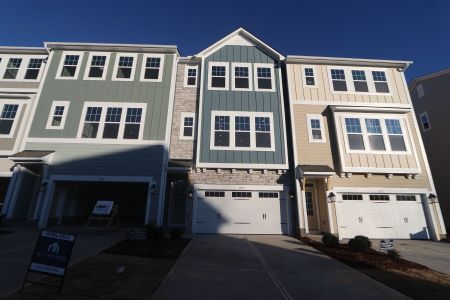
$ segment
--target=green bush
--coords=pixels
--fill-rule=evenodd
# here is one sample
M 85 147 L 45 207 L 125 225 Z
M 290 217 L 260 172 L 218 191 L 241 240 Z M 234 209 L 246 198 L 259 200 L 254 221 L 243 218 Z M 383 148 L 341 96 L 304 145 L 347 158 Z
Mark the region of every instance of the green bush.
M 354 238 L 349 240 L 348 244 L 351 250 L 357 252 L 362 252 L 367 250 L 370 249 L 371 245 L 371 242 L 368 237 L 359 235 L 360 236 L 355 236 Z
M 183 236 L 184 232 L 184 229 L 180 227 L 173 227 L 171 228 L 170 229 L 169 234 L 172 239 L 177 239 Z
M 156 227 L 152 225 L 148 225 L 147 228 L 147 239 L 152 240 L 163 240 L 165 237 L 165 231 L 163 227 L 162 226 L 158 227 Z
M 387 252 L 387 256 L 392 259 L 397 260 L 401 258 L 401 257 L 400 253 L 396 250 L 395 249 L 391 250 L 388 250 Z
M 330 247 L 337 247 L 339 244 L 339 238 L 334 235 L 330 233 L 323 233 L 322 239 L 322 243 L 327 246 Z

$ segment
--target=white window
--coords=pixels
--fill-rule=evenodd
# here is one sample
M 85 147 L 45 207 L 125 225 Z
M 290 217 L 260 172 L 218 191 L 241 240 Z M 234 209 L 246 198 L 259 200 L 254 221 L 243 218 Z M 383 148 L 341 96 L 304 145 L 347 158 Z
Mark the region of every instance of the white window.
M 193 140 L 194 138 L 194 133 L 195 115 L 196 114 L 192 113 L 182 112 L 180 118 L 181 118 L 180 135 L 180 140 Z
M 275 80 L 274 65 L 272 64 L 266 64 L 256 63 L 255 65 L 254 63 L 255 85 L 255 91 L 267 91 L 271 92 L 275 91 Z
M 419 97 L 419 99 L 423 98 L 425 96 L 425 92 L 422 84 L 420 84 L 422 83 L 418 84 L 416 89 L 418 97 Z
M 198 66 L 192 66 L 186 65 L 185 68 L 184 87 L 197 87 L 197 86 Z
M 141 140 L 143 135 L 143 121 L 145 118 L 145 111 L 146 105 L 142 103 L 116 103 L 94 102 L 86 102 L 82 114 L 83 117 L 79 129 L 78 137 L 84 139 L 124 140 Z
M 369 144 L 371 150 L 378 151 L 385 151 L 386 149 L 380 121 L 381 120 L 377 119 L 367 118 L 369 119 L 365 119 L 366 126 Z
M 68 101 L 53 101 L 50 111 L 48 120 L 47 122 L 46 129 L 63 129 L 65 124 L 66 119 L 70 102 Z
M 140 80 L 143 81 L 155 82 L 159 82 L 162 80 L 164 61 L 164 55 L 156 54 L 145 54 L 143 57 L 142 67 Z
M 419 115 L 423 131 L 428 131 L 431 127 L 430 121 L 428 115 L 426 111 L 424 112 Z
M 86 80 L 103 80 L 106 78 L 108 66 L 109 65 L 110 53 L 103 53 L 99 52 L 101 53 L 90 53 L 89 55 L 88 62 L 88 66 L 87 66 L 85 71 L 84 78 Z
M 82 61 L 83 56 L 83 52 L 63 52 L 62 55 L 59 67 L 56 75 L 56 79 L 77 79 L 80 70 L 80 66 Z
M 350 150 L 364 150 L 365 148 L 363 138 L 362 130 L 359 118 L 345 118 L 345 123 L 347 135 L 348 143 Z
M 385 122 L 389 139 L 390 146 L 392 151 L 406 151 L 406 147 L 403 135 L 402 129 L 400 124 L 400 120 L 396 119 L 386 119 Z
M 347 91 L 347 86 L 345 74 L 344 69 L 331 69 L 330 72 L 331 72 L 331 76 L 333 89 L 335 91 Z
M 228 69 L 229 63 L 225 62 L 210 62 L 209 64 L 208 85 L 208 89 L 213 90 L 228 90 L 229 88 L 229 71 Z
M 116 55 L 116 59 L 113 72 L 112 80 L 119 81 L 130 81 L 134 80 L 135 69 L 136 69 L 137 54 L 131 54 L 117 53 Z
M 211 133 L 210 148 L 214 150 L 230 150 L 275 151 L 273 123 L 273 114 L 262 112 L 246 112 L 236 111 L 232 112 L 226 111 L 212 111 L 211 116 Z
M 252 90 L 252 73 L 251 64 L 249 63 L 232 63 L 232 89 L 234 90 L 247 91 Z
M 315 67 L 313 66 L 302 66 L 303 78 L 303 86 L 306 87 L 310 88 L 317 87 L 317 83 L 315 78 L 316 72 Z
M 26 80 L 34 80 L 38 79 L 40 74 L 42 65 L 44 61 L 44 59 L 42 58 L 30 58 L 24 78 Z
M 333 66 L 328 67 L 329 75 L 329 82 L 331 91 L 335 93 L 357 94 L 380 95 L 378 94 L 388 95 L 390 91 L 388 83 L 388 75 L 386 69 L 382 69 L 366 67 L 361 67 Z
M 326 142 L 324 132 L 323 118 L 322 115 L 314 115 L 311 114 L 307 115 L 308 130 L 309 138 L 309 142 L 317 142 L 322 143 Z
M 389 87 L 387 82 L 386 73 L 383 71 L 372 71 L 372 74 L 375 86 L 375 89 L 377 93 L 389 93 Z
M 354 87 L 355 92 L 369 92 L 369 90 L 366 77 L 365 72 L 364 70 L 351 70 Z
M 22 58 L 10 58 L 7 64 L 6 69 L 4 74 L 3 79 L 16 79 L 21 65 L 22 63 Z
M 9 138 L 13 137 L 13 136 L 17 122 L 18 116 L 20 112 L 20 108 L 19 104 L 15 104 L 9 103 L 1 104 L 0 102 L 0 137 L 5 138 Z

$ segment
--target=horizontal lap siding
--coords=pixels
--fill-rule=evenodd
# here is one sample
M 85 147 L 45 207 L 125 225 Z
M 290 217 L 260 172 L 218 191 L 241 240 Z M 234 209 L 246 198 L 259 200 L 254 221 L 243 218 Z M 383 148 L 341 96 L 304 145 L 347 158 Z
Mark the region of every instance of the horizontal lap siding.
M 116 53 L 111 54 L 107 70 L 106 80 L 83 80 L 88 61 L 89 52 L 84 53 L 79 74 L 77 80 L 59 80 L 55 78 L 62 54 L 61 50 L 55 52 L 50 64 L 48 73 L 39 101 L 29 136 L 35 138 L 75 138 L 79 127 L 84 102 L 90 101 L 103 102 L 126 102 L 147 103 L 144 133 L 144 140 L 164 140 L 167 123 L 173 59 L 175 55 L 165 55 L 162 82 L 139 82 L 140 77 L 143 54 L 139 54 L 137 60 L 134 81 L 112 81 L 111 79 L 116 58 Z M 45 129 L 51 106 L 53 101 L 70 101 L 66 122 L 63 130 L 49 130 Z
M 288 162 L 285 156 L 284 123 L 282 112 L 282 105 L 278 73 L 279 69 L 275 68 L 275 82 L 276 92 L 234 91 L 231 90 L 231 63 L 229 66 L 229 84 L 230 90 L 226 91 L 214 91 L 208 90 L 208 70 L 209 62 L 231 62 L 266 63 L 274 63 L 274 59 L 268 56 L 257 47 L 243 46 L 225 46 L 205 59 L 204 71 L 204 79 L 201 130 L 200 162 L 211 163 L 233 163 L 256 164 L 284 164 Z M 211 110 L 236 111 L 272 112 L 273 114 L 275 145 L 275 151 L 230 151 L 210 150 L 211 118 Z
M 16 82 L 4 81 L 0 81 L 0 89 L 36 89 L 36 91 L 39 87 L 40 82 Z
M 7 158 L 0 158 L 0 172 L 10 172 L 14 165 L 12 161 Z

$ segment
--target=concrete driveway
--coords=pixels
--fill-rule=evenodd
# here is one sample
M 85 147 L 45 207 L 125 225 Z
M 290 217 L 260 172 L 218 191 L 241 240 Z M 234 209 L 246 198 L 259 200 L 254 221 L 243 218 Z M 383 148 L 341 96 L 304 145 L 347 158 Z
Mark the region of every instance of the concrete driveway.
M 4 234 L 0 234 L 0 297 L 8 295 L 21 288 L 28 266 L 31 257 L 39 234 L 39 230 L 35 228 L 3 228 L 2 229 L 9 230 L 13 233 Z M 97 232 L 85 231 L 79 232 L 81 228 L 55 228 L 55 231 L 68 232 L 77 233 L 77 239 L 73 251 L 70 266 L 85 259 L 117 243 L 125 238 L 125 231 L 112 232 L 98 231 Z
M 234 236 L 212 235 L 196 235 L 187 249 L 156 293 L 153 299 L 302 299 L 408 299 L 407 297 L 304 244 L 295 239 L 285 236 Z

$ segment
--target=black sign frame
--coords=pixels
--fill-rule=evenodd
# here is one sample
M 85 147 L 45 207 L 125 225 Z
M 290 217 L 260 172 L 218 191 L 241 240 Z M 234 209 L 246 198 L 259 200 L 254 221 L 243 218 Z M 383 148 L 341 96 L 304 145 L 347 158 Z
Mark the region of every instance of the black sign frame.
M 380 250 L 383 251 L 395 250 L 395 240 L 393 239 L 381 239 L 380 242 Z
M 75 243 L 76 242 L 77 234 L 50 230 L 48 229 L 40 229 L 39 236 L 34 248 L 25 276 L 22 286 L 22 291 L 25 287 L 26 283 L 30 283 L 50 287 L 58 289 L 58 294 L 61 294 L 62 288 L 65 278 Z M 57 235 L 68 235 L 73 237 L 73 241 L 70 241 L 71 245 L 70 246 L 65 254 L 66 258 L 67 258 L 65 262 L 62 266 L 60 265 L 56 267 L 61 268 L 64 270 L 62 275 L 49 272 L 42 271 L 36 270 L 31 268 L 37 253 L 41 240 L 44 236 L 43 235 L 44 232 L 49 232 L 53 233 Z M 56 277 L 61 279 L 58 285 L 54 285 L 28 279 L 28 274 L 33 273 L 43 274 L 43 275 Z M 47 238 L 52 238 L 50 237 L 44 237 Z M 53 239 L 57 240 L 56 238 Z

